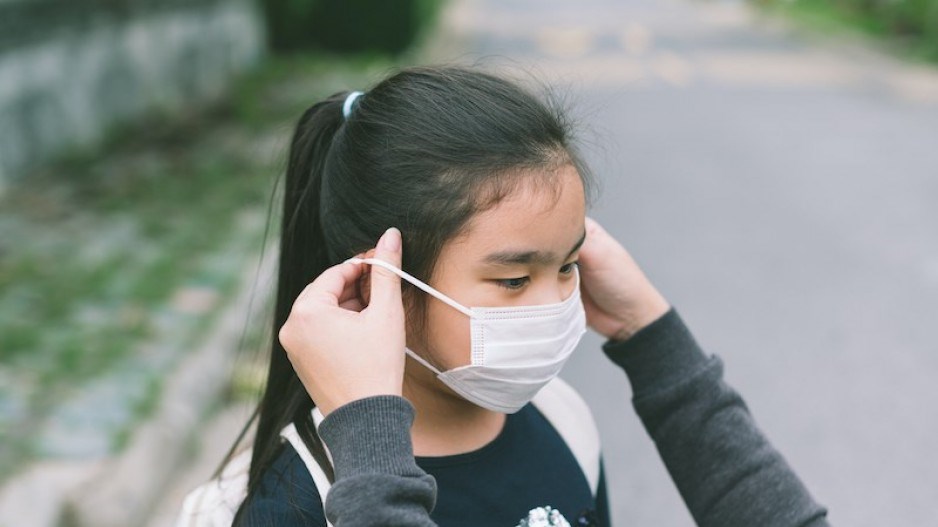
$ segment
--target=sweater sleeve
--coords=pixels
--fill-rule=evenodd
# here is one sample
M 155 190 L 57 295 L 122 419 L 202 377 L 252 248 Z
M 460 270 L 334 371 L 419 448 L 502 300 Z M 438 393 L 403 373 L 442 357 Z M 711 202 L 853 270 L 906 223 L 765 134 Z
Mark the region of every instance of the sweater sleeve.
M 405 398 L 394 396 L 375 396 L 355 401 L 339 408 L 328 415 L 319 426 L 318 431 L 332 455 L 336 479 L 327 496 L 325 505 L 326 517 L 335 527 L 402 526 L 424 527 L 437 525 L 429 518 L 436 500 L 436 483 L 434 478 L 423 471 L 414 460 L 410 432 L 415 410 Z
M 607 340 L 602 347 L 608 357 L 625 370 L 633 389 L 633 404 L 697 525 L 704 527 L 764 526 L 768 527 L 827 526 L 826 509 L 815 502 L 805 487 L 780 454 L 760 431 L 739 394 L 723 380 L 723 363 L 719 357 L 705 355 L 675 309 L 672 309 L 625 341 Z

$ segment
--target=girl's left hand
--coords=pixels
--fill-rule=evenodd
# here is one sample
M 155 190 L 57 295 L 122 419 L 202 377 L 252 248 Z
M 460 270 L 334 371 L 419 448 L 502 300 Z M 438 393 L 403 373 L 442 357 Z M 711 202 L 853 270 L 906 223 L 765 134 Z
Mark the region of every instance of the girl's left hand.
M 595 220 L 586 217 L 586 239 L 580 250 L 578 259 L 581 278 L 581 293 L 589 327 L 608 338 L 624 341 L 669 310 L 670 305 L 648 279 L 624 247 L 607 232 Z

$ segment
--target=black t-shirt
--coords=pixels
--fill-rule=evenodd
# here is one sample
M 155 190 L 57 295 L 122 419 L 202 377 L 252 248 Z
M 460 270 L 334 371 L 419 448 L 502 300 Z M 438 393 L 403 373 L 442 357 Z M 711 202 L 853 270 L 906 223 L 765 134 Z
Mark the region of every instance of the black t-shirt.
M 516 413 L 507 415 L 503 429 L 493 441 L 473 452 L 442 457 L 416 457 L 417 464 L 437 480 L 438 496 L 431 517 L 442 527 L 476 526 L 515 527 L 533 509 L 548 506 L 562 514 L 571 526 L 610 525 L 604 475 L 601 470 L 597 493 L 593 496 L 588 482 L 575 457 L 558 432 L 533 405 L 529 404 Z M 308 469 L 290 444 L 286 443 L 277 459 L 265 472 L 258 490 L 245 505 L 243 525 L 326 526 L 320 498 Z

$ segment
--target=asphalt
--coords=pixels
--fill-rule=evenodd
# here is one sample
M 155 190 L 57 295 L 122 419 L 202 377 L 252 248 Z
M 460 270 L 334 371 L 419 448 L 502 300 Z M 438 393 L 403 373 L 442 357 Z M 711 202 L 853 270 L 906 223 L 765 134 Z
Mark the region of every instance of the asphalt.
M 938 456 L 933 455 L 938 395 L 938 206 L 938 74 L 934 68 L 890 57 L 850 38 L 806 33 L 735 2 L 639 1 L 480 0 L 456 3 L 445 21 L 469 48 L 453 58 L 487 64 L 549 82 L 566 97 L 581 124 L 583 149 L 594 172 L 603 180 L 602 195 L 589 213 L 620 239 L 687 322 L 704 349 L 725 359 L 727 380 L 742 393 L 757 422 L 829 512 L 834 525 L 938 525 Z M 694 524 L 630 405 L 628 381 L 602 356 L 599 337 L 590 333 L 563 374 L 586 396 L 600 424 L 616 525 L 682 527 Z

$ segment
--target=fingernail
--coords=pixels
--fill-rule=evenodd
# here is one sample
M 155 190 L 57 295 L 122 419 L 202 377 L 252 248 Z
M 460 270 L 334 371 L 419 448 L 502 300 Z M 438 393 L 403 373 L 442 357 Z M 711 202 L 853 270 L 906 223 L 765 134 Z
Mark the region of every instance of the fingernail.
M 397 228 L 391 227 L 384 233 L 379 241 L 379 245 L 386 250 L 397 251 L 401 249 L 401 236 L 400 232 Z

